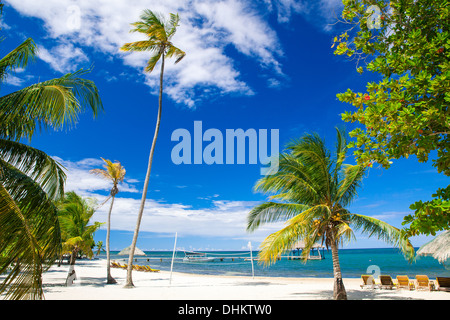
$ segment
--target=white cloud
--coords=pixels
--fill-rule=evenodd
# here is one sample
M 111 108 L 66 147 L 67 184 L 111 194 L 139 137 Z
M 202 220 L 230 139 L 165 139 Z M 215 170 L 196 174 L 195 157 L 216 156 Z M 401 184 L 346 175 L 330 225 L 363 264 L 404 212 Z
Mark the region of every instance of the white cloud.
M 241 201 L 219 200 L 219 195 L 215 194 L 207 197 L 211 205 L 204 208 L 195 209 L 188 205 L 176 203 L 167 203 L 147 198 L 140 228 L 141 232 L 152 232 L 162 234 L 177 232 L 181 235 L 221 237 L 261 241 L 268 235 L 278 229 L 280 224 L 261 227 L 256 233 L 248 234 L 246 230 L 248 212 L 259 202 L 251 201 Z M 102 168 L 103 160 L 89 158 L 76 161 L 69 161 L 56 157 L 52 157 L 65 167 L 67 175 L 66 191 L 74 191 L 83 196 L 96 198 L 99 204 L 104 203 L 111 187 L 110 182 L 88 172 L 94 168 Z M 119 185 L 120 192 L 116 197 L 112 214 L 112 229 L 132 232 L 135 228 L 137 216 L 140 205 L 140 194 L 135 197 L 130 197 L 130 193 L 141 193 L 134 184 L 139 182 L 131 177 L 126 183 Z M 109 206 L 105 204 L 99 207 L 93 217 L 93 221 L 106 222 Z
M 22 14 L 42 19 L 49 38 L 64 39 L 64 44 L 51 49 L 43 49 L 40 56 L 57 71 L 64 72 L 71 66 L 87 61 L 87 56 L 79 47 L 90 47 L 109 56 L 121 57 L 126 65 L 137 68 L 141 73 L 149 57 L 148 53 L 135 53 L 129 54 L 119 53 L 119 47 L 125 43 L 143 39 L 142 35 L 129 33 L 130 23 L 138 20 L 143 9 L 150 8 L 165 15 L 178 12 L 181 18 L 180 26 L 172 42 L 187 53 L 186 58 L 175 67 L 170 61 L 166 66 L 166 86 L 165 93 L 178 103 L 183 103 L 190 107 L 213 94 L 239 93 L 245 95 L 254 95 L 252 88 L 244 81 L 233 60 L 225 51 L 231 47 L 242 54 L 250 57 L 267 73 L 277 76 L 282 75 L 282 68 L 279 59 L 283 54 L 276 34 L 261 15 L 250 5 L 251 1 L 237 0 L 226 0 L 216 1 L 194 0 L 190 1 L 180 0 L 137 0 L 133 1 L 117 0 L 80 1 L 68 0 L 5 0 Z M 153 93 L 157 92 L 158 71 L 146 76 L 145 83 L 150 86 Z
M 13 75 L 8 75 L 4 83 L 13 86 L 21 86 L 24 82 L 25 80 L 20 78 Z
M 99 168 L 103 168 L 104 162 L 100 159 L 87 158 L 76 162 L 64 160 L 56 156 L 52 157 L 59 162 L 65 169 L 67 177 L 65 188 L 65 192 L 74 191 L 84 196 L 91 196 L 96 191 L 110 191 L 112 186 L 110 181 L 102 178 L 89 172 L 92 169 Z M 119 185 L 119 192 L 137 193 L 140 191 L 132 184 L 135 182 L 131 179 L 126 182 Z
M 38 57 L 49 64 L 53 69 L 57 71 L 62 73 L 73 72 L 81 68 L 78 66 L 82 63 L 88 62 L 89 60 L 85 53 L 79 48 L 74 46 L 71 42 L 66 44 L 61 44 L 50 49 L 51 50 L 46 49 L 43 45 L 39 45 Z
M 269 11 L 276 12 L 279 23 L 283 23 L 285 24 L 291 21 L 292 16 L 300 14 L 301 15 L 323 29 L 325 31 L 329 31 L 332 29 L 331 24 L 335 22 L 337 16 L 338 18 L 343 7 L 342 0 L 318 0 L 314 1 L 300 0 L 264 0 Z

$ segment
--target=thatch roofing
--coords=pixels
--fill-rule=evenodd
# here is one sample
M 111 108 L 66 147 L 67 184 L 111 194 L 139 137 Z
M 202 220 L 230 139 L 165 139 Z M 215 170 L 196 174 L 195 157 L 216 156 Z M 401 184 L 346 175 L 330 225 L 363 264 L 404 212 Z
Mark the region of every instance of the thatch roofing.
M 120 255 L 129 255 L 131 250 L 131 245 L 125 248 L 117 254 Z M 145 256 L 145 253 L 140 249 L 136 247 L 134 253 L 135 256 Z
M 417 252 L 417 256 L 427 256 L 429 255 L 436 259 L 441 263 L 444 263 L 450 256 L 450 230 L 447 230 L 434 238 L 434 239 L 419 248 Z
M 302 249 L 305 247 L 304 241 L 297 241 L 291 248 L 291 250 Z M 318 243 L 315 243 L 312 247 L 312 249 L 324 248 L 324 246 Z

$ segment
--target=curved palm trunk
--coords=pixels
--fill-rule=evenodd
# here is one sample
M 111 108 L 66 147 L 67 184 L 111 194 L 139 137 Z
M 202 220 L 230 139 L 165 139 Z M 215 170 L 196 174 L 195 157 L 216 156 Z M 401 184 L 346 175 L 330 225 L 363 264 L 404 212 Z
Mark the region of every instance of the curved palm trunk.
M 72 285 L 74 280 L 76 280 L 75 264 L 79 249 L 76 247 L 72 252 L 70 257 L 69 266 L 69 271 L 66 280 L 66 286 L 68 286 Z
M 347 300 L 347 296 L 342 277 L 339 260 L 338 252 L 338 248 L 335 240 L 333 239 L 330 244 L 332 253 L 333 268 L 334 274 L 334 283 L 333 298 L 336 300 Z
M 160 125 L 162 106 L 163 81 L 164 67 L 164 54 L 162 54 L 162 60 L 160 76 L 159 106 L 156 126 L 148 163 L 147 173 L 146 175 L 142 197 L 135 230 L 131 247 L 128 261 L 127 276 L 125 287 L 134 287 L 132 280 L 132 267 L 134 255 L 135 250 L 141 221 L 145 204 L 148 187 L 150 176 L 152 164 L 153 156 L 155 148 L 156 142 L 158 136 Z
M 110 222 L 112 210 L 115 198 L 115 194 L 117 193 L 115 187 L 111 190 L 112 199 L 109 211 L 107 222 L 107 228 L 106 243 L 107 263 L 107 284 L 114 284 L 118 282 L 111 276 L 111 271 L 110 273 L 111 268 L 110 263 Z

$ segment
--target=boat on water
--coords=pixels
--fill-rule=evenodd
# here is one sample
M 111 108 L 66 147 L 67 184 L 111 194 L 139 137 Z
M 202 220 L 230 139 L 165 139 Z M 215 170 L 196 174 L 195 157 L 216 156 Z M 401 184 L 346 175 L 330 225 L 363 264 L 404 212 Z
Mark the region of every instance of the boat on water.
M 183 258 L 183 262 L 213 262 L 214 260 L 214 258 L 212 257 L 208 257 L 206 253 L 189 252 L 185 252 L 185 257 Z

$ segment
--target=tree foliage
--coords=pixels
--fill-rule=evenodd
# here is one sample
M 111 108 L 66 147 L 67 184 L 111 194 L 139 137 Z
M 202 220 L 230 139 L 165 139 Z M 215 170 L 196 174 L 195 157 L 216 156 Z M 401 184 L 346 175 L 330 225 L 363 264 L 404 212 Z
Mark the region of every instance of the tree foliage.
M 23 139 L 31 139 L 39 130 L 60 129 L 69 127 L 77 121 L 77 115 L 88 106 L 96 116 L 103 108 L 96 86 L 92 81 L 82 78 L 86 71 L 81 70 L 74 73 L 70 73 L 58 78 L 41 82 L 0 97 L 0 269 L 0 273 L 9 272 L 0 284 L 0 293 L 11 299 L 43 299 L 42 274 L 56 259 L 61 249 L 61 238 L 60 227 L 54 202 L 63 196 L 66 176 L 63 168 L 59 163 L 42 151 L 23 143 Z M 30 37 L 0 59 L 0 81 L 4 82 L 10 74 L 18 68 L 25 68 L 29 62 L 35 60 L 38 48 Z M 0 2 L 0 11 L 3 6 Z
M 425 162 L 431 159 L 438 172 L 450 176 L 450 109 L 450 45 L 449 30 L 450 12 L 448 1 L 436 0 L 394 0 L 390 1 L 374 0 L 343 0 L 342 22 L 349 26 L 348 30 L 334 38 L 335 54 L 348 56 L 356 60 L 356 68 L 359 73 L 370 71 L 381 75 L 381 80 L 367 83 L 366 92 L 355 92 L 351 89 L 337 95 L 340 101 L 351 104 L 354 109 L 343 114 L 342 119 L 347 122 L 357 122 L 361 125 L 349 134 L 357 139 L 350 146 L 356 148 L 355 154 L 359 163 L 368 166 L 378 163 L 385 168 L 389 168 L 393 159 L 406 158 L 412 155 L 416 156 L 419 162 Z M 439 198 L 426 202 L 417 202 L 410 207 L 415 211 L 415 215 L 405 219 L 405 224 L 411 224 L 406 230 L 409 235 L 420 233 L 431 233 L 448 228 L 450 220 L 448 190 L 444 193 L 438 191 L 434 196 Z
M 353 230 L 358 230 L 363 234 L 376 237 L 401 249 L 410 261 L 414 256 L 414 250 L 409 240 L 405 238 L 400 230 L 378 219 L 351 212 L 346 208 L 357 196 L 357 191 L 361 184 L 366 168 L 361 165 L 350 165 L 345 163 L 348 142 L 345 133 L 338 130 L 335 154 L 331 154 L 325 146 L 325 142 L 316 134 L 307 134 L 300 139 L 292 141 L 288 146 L 289 151 L 280 155 L 279 167 L 277 172 L 260 179 L 255 186 L 255 190 L 270 195 L 269 201 L 263 203 L 252 209 L 248 216 L 248 225 L 247 230 L 253 231 L 266 223 L 285 221 L 285 226 L 280 230 L 270 235 L 262 242 L 259 257 L 264 263 L 274 263 L 281 253 L 292 248 L 297 241 L 302 240 L 305 244 L 302 254 L 305 260 L 314 244 L 321 243 L 332 249 L 335 280 L 335 297 L 340 294 L 336 288 L 336 283 L 342 283 L 337 248 L 343 244 L 355 238 Z M 342 285 L 341 293 L 345 296 L 345 290 Z

